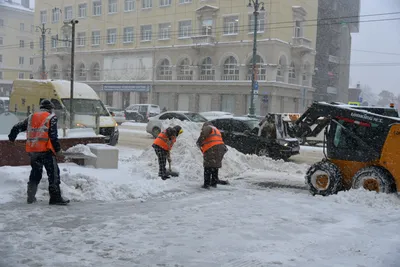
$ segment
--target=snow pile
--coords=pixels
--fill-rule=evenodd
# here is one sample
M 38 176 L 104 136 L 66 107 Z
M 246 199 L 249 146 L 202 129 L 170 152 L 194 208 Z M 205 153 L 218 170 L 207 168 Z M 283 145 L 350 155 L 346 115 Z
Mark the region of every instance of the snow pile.
M 186 179 L 202 179 L 203 175 L 203 157 L 200 149 L 196 146 L 196 142 L 201 130 L 202 124 L 190 122 L 183 122 L 179 120 L 165 120 L 162 127 L 164 129 L 171 126 L 180 125 L 183 130 L 183 134 L 178 137 L 171 153 L 173 169 L 179 170 L 180 176 Z M 275 161 L 266 157 L 259 157 L 255 155 L 245 155 L 239 152 L 235 148 L 228 147 L 228 151 L 224 158 L 220 174 L 221 178 L 239 178 L 249 172 L 260 171 L 273 171 L 287 173 L 296 173 L 301 175 L 305 174 L 308 166 L 304 164 L 302 165 L 281 161 Z M 156 156 L 153 148 L 149 148 L 138 157 L 131 158 L 133 162 L 137 162 L 138 166 L 133 168 L 132 172 L 137 172 L 145 165 L 149 166 L 153 171 L 147 170 L 145 175 L 149 177 L 159 170 Z
M 90 157 L 94 157 L 95 159 L 96 155 L 94 154 L 93 154 L 88 146 L 81 144 L 80 144 L 73 146 L 66 150 L 67 153 L 77 153 L 85 155 Z

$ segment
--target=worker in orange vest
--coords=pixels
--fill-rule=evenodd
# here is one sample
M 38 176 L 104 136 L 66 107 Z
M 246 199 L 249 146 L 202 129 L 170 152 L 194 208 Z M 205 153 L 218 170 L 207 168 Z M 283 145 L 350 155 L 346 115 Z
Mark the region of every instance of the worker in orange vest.
M 32 114 L 26 119 L 13 127 L 8 137 L 11 142 L 14 142 L 19 133 L 26 131 L 26 151 L 29 154 L 31 162 L 31 171 L 27 188 L 27 203 L 30 204 L 36 202 L 36 194 L 38 186 L 42 178 L 43 166 L 45 167 L 48 175 L 49 186 L 48 188 L 50 196 L 49 205 L 67 205 L 69 200 L 62 199 L 60 187 L 60 173 L 57 162 L 56 157 L 61 155 L 61 148 L 58 139 L 58 135 L 57 118 L 53 112 L 54 110 L 54 105 L 48 100 L 46 99 L 41 102 L 39 111 Z
M 213 126 L 211 122 L 205 122 L 202 128 L 201 133 L 197 141 L 197 145 L 201 150 L 203 154 L 204 179 L 204 183 L 203 188 L 208 189 L 212 186 L 213 187 L 217 187 L 217 184 L 228 184 L 228 181 L 219 180 L 218 174 L 219 170 L 222 166 L 222 161 L 224 156 L 228 150 L 223 140 L 220 132 L 217 128 Z
M 166 160 L 171 161 L 170 152 L 172 148 L 175 143 L 178 136 L 184 132 L 180 126 L 175 126 L 173 127 L 169 127 L 158 135 L 154 142 L 152 146 L 153 147 L 158 158 L 159 167 L 159 171 L 158 175 L 160 176 L 162 180 L 166 180 L 170 178 L 170 176 L 166 170 Z

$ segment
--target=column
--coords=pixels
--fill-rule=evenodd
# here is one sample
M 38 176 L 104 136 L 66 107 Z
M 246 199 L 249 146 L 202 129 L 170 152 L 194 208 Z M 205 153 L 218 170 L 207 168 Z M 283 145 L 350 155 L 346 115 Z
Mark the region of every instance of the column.
M 221 95 L 219 94 L 212 94 L 211 105 L 212 112 L 213 111 L 220 111 L 221 109 Z
M 222 67 L 220 66 L 215 66 L 215 80 L 221 80 L 222 71 Z
M 122 108 L 122 101 L 121 94 L 123 93 L 119 92 L 113 92 L 113 104 L 112 106 L 116 108 Z
M 246 80 L 246 77 L 248 73 L 248 67 L 245 65 L 243 64 L 239 66 L 239 80 Z
M 172 80 L 177 80 L 177 67 L 176 66 L 172 66 L 171 68 L 172 74 Z

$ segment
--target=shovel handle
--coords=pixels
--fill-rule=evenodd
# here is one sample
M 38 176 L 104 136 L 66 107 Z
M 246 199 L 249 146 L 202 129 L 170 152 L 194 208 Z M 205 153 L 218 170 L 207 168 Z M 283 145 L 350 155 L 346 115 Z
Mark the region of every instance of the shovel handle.
M 171 163 L 170 159 L 168 162 L 169 166 L 169 171 L 172 172 Z

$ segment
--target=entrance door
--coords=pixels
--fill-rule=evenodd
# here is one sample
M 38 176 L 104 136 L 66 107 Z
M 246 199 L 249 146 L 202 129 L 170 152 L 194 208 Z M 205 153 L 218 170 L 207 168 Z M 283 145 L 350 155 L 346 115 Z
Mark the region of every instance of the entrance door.
M 181 111 L 189 111 L 189 95 L 187 94 L 179 94 L 178 99 L 178 110 Z
M 199 95 L 199 112 L 203 112 L 212 111 L 211 108 L 211 95 L 204 94 L 200 94 L 202 95 Z

